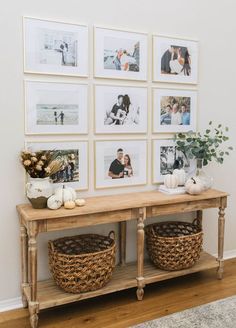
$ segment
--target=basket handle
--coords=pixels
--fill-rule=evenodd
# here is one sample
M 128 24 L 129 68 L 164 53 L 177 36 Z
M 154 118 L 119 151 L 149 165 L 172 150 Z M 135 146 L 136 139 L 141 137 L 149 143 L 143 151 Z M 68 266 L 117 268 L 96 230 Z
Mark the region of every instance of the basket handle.
M 192 223 L 194 225 L 200 228 L 201 229 L 202 229 L 202 225 L 200 220 L 197 218 L 195 218 Z
M 115 232 L 113 230 L 109 232 L 108 237 L 114 240 L 115 240 Z
M 54 251 L 54 245 L 52 241 L 50 240 L 49 239 L 48 244 L 52 251 Z

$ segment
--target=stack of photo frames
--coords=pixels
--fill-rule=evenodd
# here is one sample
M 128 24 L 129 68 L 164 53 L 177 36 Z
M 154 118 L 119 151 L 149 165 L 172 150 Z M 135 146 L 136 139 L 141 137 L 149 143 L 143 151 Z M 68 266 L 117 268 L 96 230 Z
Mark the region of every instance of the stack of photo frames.
M 85 190 L 94 184 L 96 189 L 140 185 L 147 184 L 149 172 L 148 163 L 153 162 L 152 183 L 161 183 L 165 174 L 173 172 L 173 164 L 177 159 L 181 166 L 188 171 L 192 169 L 193 163 L 181 153 L 177 151 L 173 140 L 161 136 L 181 132 L 196 131 L 197 91 L 189 86 L 197 84 L 198 66 L 198 41 L 152 35 L 152 79 L 149 75 L 149 34 L 99 27 L 93 27 L 93 50 L 89 46 L 89 26 L 28 17 L 24 17 L 24 72 L 29 75 L 25 80 L 25 121 L 26 147 L 32 150 L 54 150 L 59 152 L 64 164 L 61 171 L 52 179 L 55 184 L 68 184 L 79 190 Z M 94 167 L 94 172 L 89 179 L 89 156 L 94 159 L 90 165 Z M 91 53 L 93 57 L 93 75 L 90 66 Z M 152 102 L 148 101 L 149 90 L 152 90 Z M 152 155 L 148 150 L 148 143 L 152 143 Z M 93 88 L 93 102 L 89 96 L 91 88 Z M 94 147 L 89 147 L 89 141 L 94 141 Z M 35 140 L 35 136 L 43 136 L 41 140 Z M 55 136 L 60 136 L 59 141 L 55 141 Z M 36 73 L 41 79 L 34 79 Z M 52 75 L 56 76 L 54 80 L 50 79 Z M 89 110 L 92 104 L 94 111 Z M 50 137 L 45 142 L 45 136 Z M 116 85 L 115 80 L 120 80 Z

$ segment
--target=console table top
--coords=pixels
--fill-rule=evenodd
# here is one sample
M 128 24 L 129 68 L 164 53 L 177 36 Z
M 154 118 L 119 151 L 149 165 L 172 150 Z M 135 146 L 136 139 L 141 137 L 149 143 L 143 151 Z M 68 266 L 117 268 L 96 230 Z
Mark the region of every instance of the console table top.
M 43 209 L 35 209 L 29 204 L 25 204 L 17 205 L 17 212 L 23 217 L 25 221 L 44 220 L 65 217 L 63 218 L 98 213 L 111 212 L 121 210 L 132 209 L 144 207 L 157 206 L 172 204 L 184 203 L 221 198 L 228 196 L 228 193 L 213 189 L 210 189 L 198 195 L 191 195 L 187 194 L 179 195 L 169 195 L 156 191 L 151 191 L 130 193 L 102 196 L 90 197 L 86 198 L 86 204 L 82 207 L 77 207 L 72 210 L 64 209 L 64 207 L 57 210 Z

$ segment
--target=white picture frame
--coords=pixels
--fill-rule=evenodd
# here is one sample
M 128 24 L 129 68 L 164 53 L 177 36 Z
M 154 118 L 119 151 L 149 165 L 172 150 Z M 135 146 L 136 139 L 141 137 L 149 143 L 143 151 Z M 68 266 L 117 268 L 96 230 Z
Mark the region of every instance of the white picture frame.
M 153 133 L 185 133 L 191 131 L 195 132 L 197 124 L 197 90 L 177 89 L 173 89 L 153 88 Z
M 131 32 L 122 30 L 99 27 L 94 27 L 94 76 L 102 78 L 122 79 L 146 81 L 147 79 L 148 46 L 147 39 L 147 34 L 143 33 Z
M 145 185 L 147 182 L 147 140 L 113 140 L 107 141 L 101 140 L 95 142 L 95 188 L 99 189 L 121 187 L 126 187 L 138 185 Z M 122 153 L 122 157 L 117 164 L 118 159 L 117 158 Z M 120 178 L 114 178 L 114 176 L 119 177 Z M 109 175 L 112 174 L 113 178 Z M 130 157 L 130 163 L 128 162 Z
M 94 116 L 95 118 L 95 134 L 114 134 L 147 133 L 148 101 L 148 92 L 147 88 L 143 87 L 104 85 L 94 85 L 94 94 L 95 104 L 94 108 L 95 112 Z
M 152 165 L 153 163 L 152 172 L 152 180 L 153 184 L 159 184 L 164 182 L 164 176 L 167 174 L 172 174 L 174 169 L 174 164 L 176 159 L 179 159 L 180 164 L 180 168 L 184 168 L 186 172 L 187 176 L 194 172 L 196 165 L 196 161 L 192 159 L 188 159 L 184 154 L 176 149 L 176 145 L 174 139 L 152 139 Z
M 24 73 L 46 74 L 63 75 L 87 77 L 88 75 L 88 27 L 84 25 L 75 24 L 30 17 L 23 17 L 24 37 Z
M 88 134 L 88 85 L 84 84 L 46 81 L 24 80 L 25 92 L 25 135 L 62 134 Z
M 180 83 L 197 84 L 198 80 L 198 41 L 189 39 L 166 36 L 153 35 L 153 82 Z
M 34 152 L 44 150 L 61 151 L 60 157 L 65 157 L 65 167 L 68 163 L 71 167 L 70 161 L 74 160 L 73 164 L 73 168 L 68 170 L 64 167 L 62 171 L 58 173 L 55 177 L 51 177 L 53 184 L 55 188 L 64 185 L 74 188 L 76 190 L 88 190 L 88 141 L 29 141 L 25 143 L 25 148 L 29 150 Z M 71 154 L 74 154 L 75 158 L 71 158 Z

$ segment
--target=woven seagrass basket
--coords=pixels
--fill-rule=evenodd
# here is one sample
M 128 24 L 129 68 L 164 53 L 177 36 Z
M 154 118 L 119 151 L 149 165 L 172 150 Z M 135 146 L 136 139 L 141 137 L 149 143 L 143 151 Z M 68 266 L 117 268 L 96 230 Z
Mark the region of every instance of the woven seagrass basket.
M 72 293 L 79 293 L 93 291 L 103 287 L 111 279 L 115 264 L 115 257 L 116 249 L 114 232 L 112 230 L 108 236 L 104 236 L 95 234 L 87 234 L 69 237 L 60 238 L 53 241 L 49 241 L 48 245 L 49 253 L 49 264 L 52 275 L 57 285 L 67 292 Z
M 162 222 L 149 225 L 145 227 L 146 241 L 147 251 L 152 262 L 158 267 L 164 270 L 172 271 L 190 268 L 197 262 L 200 257 L 200 254 L 202 250 L 203 236 L 202 228 L 200 223 L 197 219 L 192 222 L 194 223 L 180 222 Z

